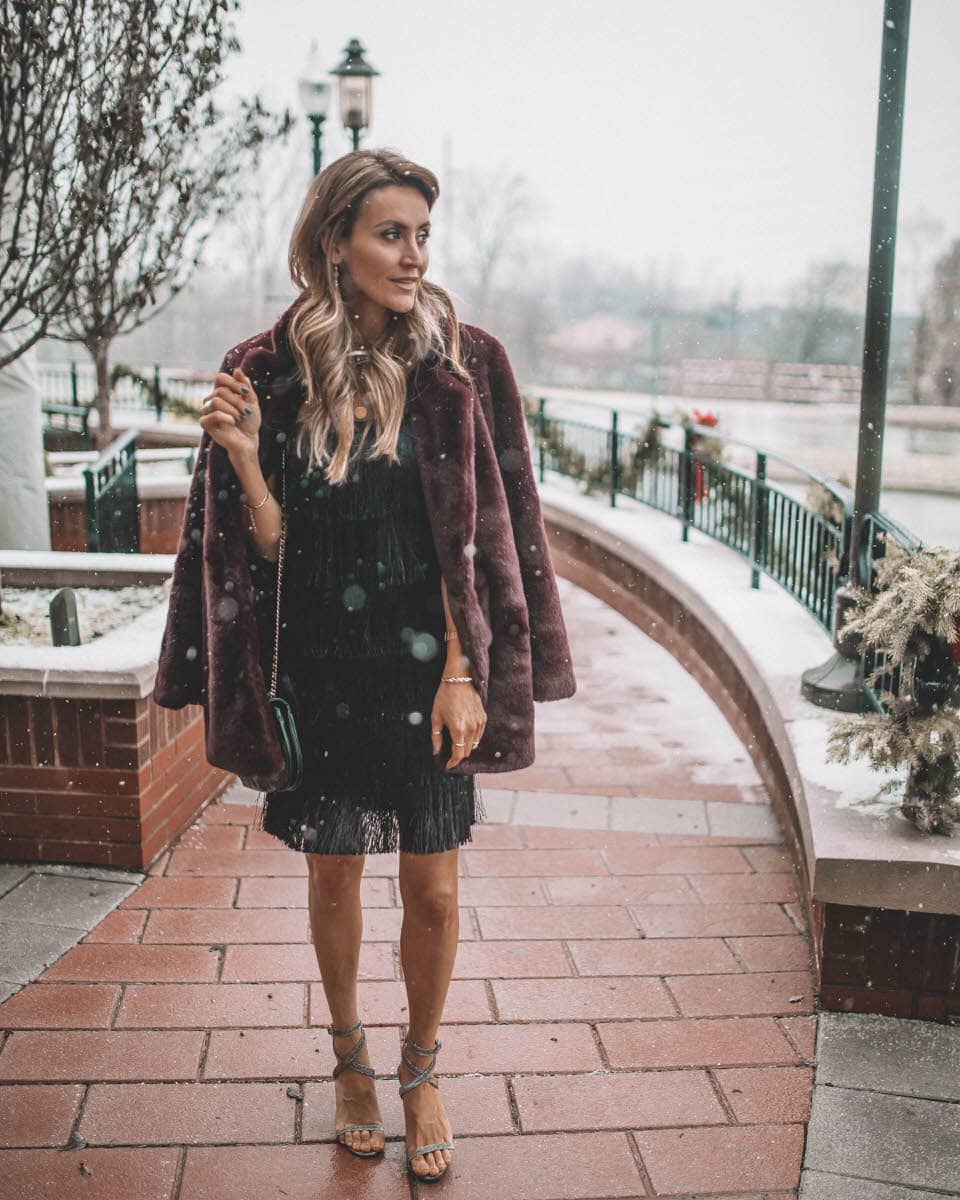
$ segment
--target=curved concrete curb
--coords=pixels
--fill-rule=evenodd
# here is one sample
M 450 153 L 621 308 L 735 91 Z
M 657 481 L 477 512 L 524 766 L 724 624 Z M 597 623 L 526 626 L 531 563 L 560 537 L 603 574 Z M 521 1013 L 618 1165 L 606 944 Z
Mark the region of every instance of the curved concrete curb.
M 960 938 L 960 841 L 920 833 L 899 813 L 899 793 L 879 794 L 890 778 L 861 762 L 847 765 L 826 762 L 826 738 L 836 715 L 806 702 L 800 691 L 800 672 L 827 659 L 833 647 L 819 623 L 772 580 L 762 579 L 760 589 L 751 589 L 749 565 L 734 552 L 692 529 L 688 543 L 682 543 L 679 522 L 637 503 L 620 499 L 613 509 L 600 498 L 582 496 L 573 481 L 558 478 L 540 486 L 543 508 L 557 572 L 611 604 L 668 649 L 699 681 L 745 743 L 766 786 L 803 883 L 819 982 L 838 985 L 851 960 L 867 958 L 862 946 L 839 950 L 830 944 L 829 915 L 857 922 L 869 909 L 904 918 L 893 935 L 882 920 L 875 923 L 886 951 L 895 957 L 925 936 L 915 922 L 941 919 L 931 938 L 942 957 Z M 899 998 L 872 1007 L 869 996 L 862 1010 L 942 1018 L 955 982 L 944 967 L 946 983 L 905 977 L 920 968 L 904 961 L 900 979 L 890 963 L 873 964 L 877 979 L 852 980 L 849 990 L 868 992 L 874 985 Z M 915 1004 L 905 1012 L 905 992 L 944 994 L 944 1003 Z M 835 994 L 820 997 L 830 1006 L 861 1009 L 861 1000 Z M 822 980 L 824 946 L 841 969 Z

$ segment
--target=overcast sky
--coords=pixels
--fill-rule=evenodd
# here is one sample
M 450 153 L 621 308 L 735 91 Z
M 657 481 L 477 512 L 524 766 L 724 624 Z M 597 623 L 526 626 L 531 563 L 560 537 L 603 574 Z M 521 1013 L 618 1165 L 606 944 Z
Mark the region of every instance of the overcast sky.
M 718 297 L 739 284 L 746 303 L 778 298 L 811 260 L 838 257 L 867 262 L 883 0 L 408 0 L 357 0 L 341 5 L 305 0 L 246 0 L 234 21 L 244 54 L 230 61 L 229 91 L 260 92 L 272 106 L 297 105 L 296 85 L 314 37 L 328 66 L 336 65 L 349 38 L 358 36 L 381 77 L 375 80 L 373 123 L 363 145 L 393 147 L 434 169 L 442 182 L 435 223 L 441 226 L 445 167 L 501 167 L 524 172 L 541 207 L 535 235 L 556 254 L 603 254 L 645 270 L 652 260 L 673 271 L 682 285 L 701 284 Z M 960 4 L 955 0 L 913 0 L 900 208 L 901 232 L 896 308 L 912 308 L 918 254 L 928 257 L 960 233 Z M 350 149 L 333 110 L 325 141 L 326 161 Z M 908 236 L 920 217 L 943 223 L 936 240 Z M 302 130 L 306 186 L 310 161 L 306 131 Z

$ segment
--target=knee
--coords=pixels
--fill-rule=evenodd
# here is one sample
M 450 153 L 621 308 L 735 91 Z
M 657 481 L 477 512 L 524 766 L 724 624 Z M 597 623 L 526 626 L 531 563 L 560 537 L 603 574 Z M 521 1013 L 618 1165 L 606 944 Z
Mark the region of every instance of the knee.
M 365 859 L 365 855 L 342 855 L 306 853 L 309 887 L 314 896 L 335 900 L 339 897 L 359 890 Z
M 405 893 L 402 897 L 405 910 L 411 907 L 421 920 L 432 926 L 440 926 L 451 923 L 458 917 L 458 896 L 456 887 L 452 888 L 441 883 L 427 887 L 419 888 L 412 892 Z

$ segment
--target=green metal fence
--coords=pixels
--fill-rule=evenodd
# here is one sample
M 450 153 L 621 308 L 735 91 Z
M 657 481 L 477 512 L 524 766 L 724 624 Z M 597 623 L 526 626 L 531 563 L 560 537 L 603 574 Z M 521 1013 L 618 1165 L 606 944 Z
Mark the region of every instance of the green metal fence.
M 90 445 L 89 426 L 90 407 L 77 407 L 70 404 L 44 403 L 42 407 L 42 435 L 45 448 L 49 448 L 49 443 L 55 440 L 57 449 L 88 449 Z
M 164 419 L 196 419 L 203 396 L 209 393 L 214 372 L 165 369 L 155 364 L 147 368 L 116 368 L 116 376 L 111 387 L 111 406 L 113 410 L 140 412 L 152 411 L 157 421 Z M 45 365 L 37 368 L 45 410 L 69 406 L 81 411 L 88 410 L 96 401 L 96 376 L 92 366 L 71 361 L 68 365 Z
M 893 541 L 911 553 L 921 548 L 921 541 L 899 524 L 882 514 L 874 512 L 866 518 L 864 535 L 861 541 L 859 575 L 865 588 L 873 589 L 878 561 L 885 555 L 888 541 Z M 881 669 L 875 683 L 863 689 L 876 711 L 882 711 L 886 708 L 882 698 L 885 693 L 899 695 L 901 683 L 901 666 L 887 667 L 887 655 L 879 651 L 863 650 L 860 657 L 860 676 L 865 679 L 876 669 Z M 921 686 L 925 686 L 926 682 L 922 676 L 916 682 Z
M 612 506 L 624 496 L 678 519 L 684 541 L 693 527 L 738 552 L 750 566 L 752 587 L 759 587 L 761 574 L 773 579 L 807 609 L 831 635 L 836 588 L 848 578 L 853 516 L 853 493 L 849 488 L 784 456 L 717 433 L 711 426 L 652 420 L 643 434 L 622 432 L 618 412 L 613 411 L 609 428 L 547 415 L 545 397 L 533 403 L 526 401 L 527 418 L 535 437 L 539 477 L 543 482 L 547 468 L 586 482 L 590 490 L 606 493 Z M 874 565 L 891 538 L 912 553 L 922 545 L 915 536 L 879 512 L 869 516 L 863 552 L 869 559 L 858 574 L 866 587 L 873 585 Z M 798 499 L 768 480 L 767 467 L 775 459 L 799 475 L 818 498 L 816 506 Z M 752 471 L 722 462 L 717 452 L 721 445 L 738 446 L 754 458 Z M 889 671 L 875 687 L 865 689 L 875 707 L 882 708 L 881 693 L 885 688 L 896 694 L 898 674 Z M 864 675 L 878 663 L 872 655 L 862 657 Z M 666 444 L 661 435 L 671 430 L 677 445 Z
M 615 411 L 609 428 L 547 416 L 545 399 L 541 398 L 534 413 L 527 412 L 536 433 L 540 479 L 548 468 L 587 481 L 592 488 L 606 491 L 612 505 L 622 495 L 677 518 L 685 541 L 692 527 L 734 549 L 750 563 L 752 586 L 758 587 L 761 573 L 768 575 L 793 595 L 830 632 L 834 593 L 846 570 L 853 496 L 848 488 L 783 456 L 717 434 L 711 427 L 658 420 L 650 427 L 659 431 L 673 430 L 682 435 L 682 445 L 668 445 L 660 439 L 622 431 Z M 835 515 L 819 513 L 767 480 L 768 460 L 777 459 L 820 488 L 832 505 Z M 752 472 L 720 461 L 709 446 L 738 445 L 754 455 Z
M 136 430 L 131 430 L 111 443 L 83 473 L 85 483 L 88 551 L 93 552 L 140 553 L 140 538 L 136 467 Z

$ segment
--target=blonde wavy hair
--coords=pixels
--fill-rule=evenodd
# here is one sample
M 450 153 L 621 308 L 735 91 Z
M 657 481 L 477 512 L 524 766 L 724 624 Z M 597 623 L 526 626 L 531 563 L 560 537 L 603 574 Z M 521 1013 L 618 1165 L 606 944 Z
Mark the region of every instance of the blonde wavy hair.
M 306 389 L 306 409 L 296 434 L 299 454 L 308 442 L 308 465 L 321 467 L 329 484 L 341 484 L 368 439 L 363 437 L 353 460 L 350 456 L 356 425 L 353 409 L 359 394 L 358 369 L 347 353 L 356 348 L 353 325 L 337 284 L 329 250 L 341 239 L 349 239 L 362 202 L 373 189 L 392 185 L 417 189 L 431 208 L 440 194 L 437 178 L 430 170 L 389 149 L 353 151 L 330 163 L 313 178 L 290 237 L 289 262 L 291 277 L 302 293 L 288 328 L 288 339 Z M 363 369 L 364 403 L 370 411 L 371 425 L 379 431 L 370 451 L 372 457 L 398 458 L 396 448 L 405 403 L 408 374 L 432 354 L 439 355 L 445 367 L 469 384 L 471 378 L 462 358 L 459 324 L 452 298 L 445 289 L 423 277 L 412 310 L 389 321 L 383 338 L 370 348 L 370 361 Z M 333 453 L 327 451 L 330 430 L 336 432 Z

